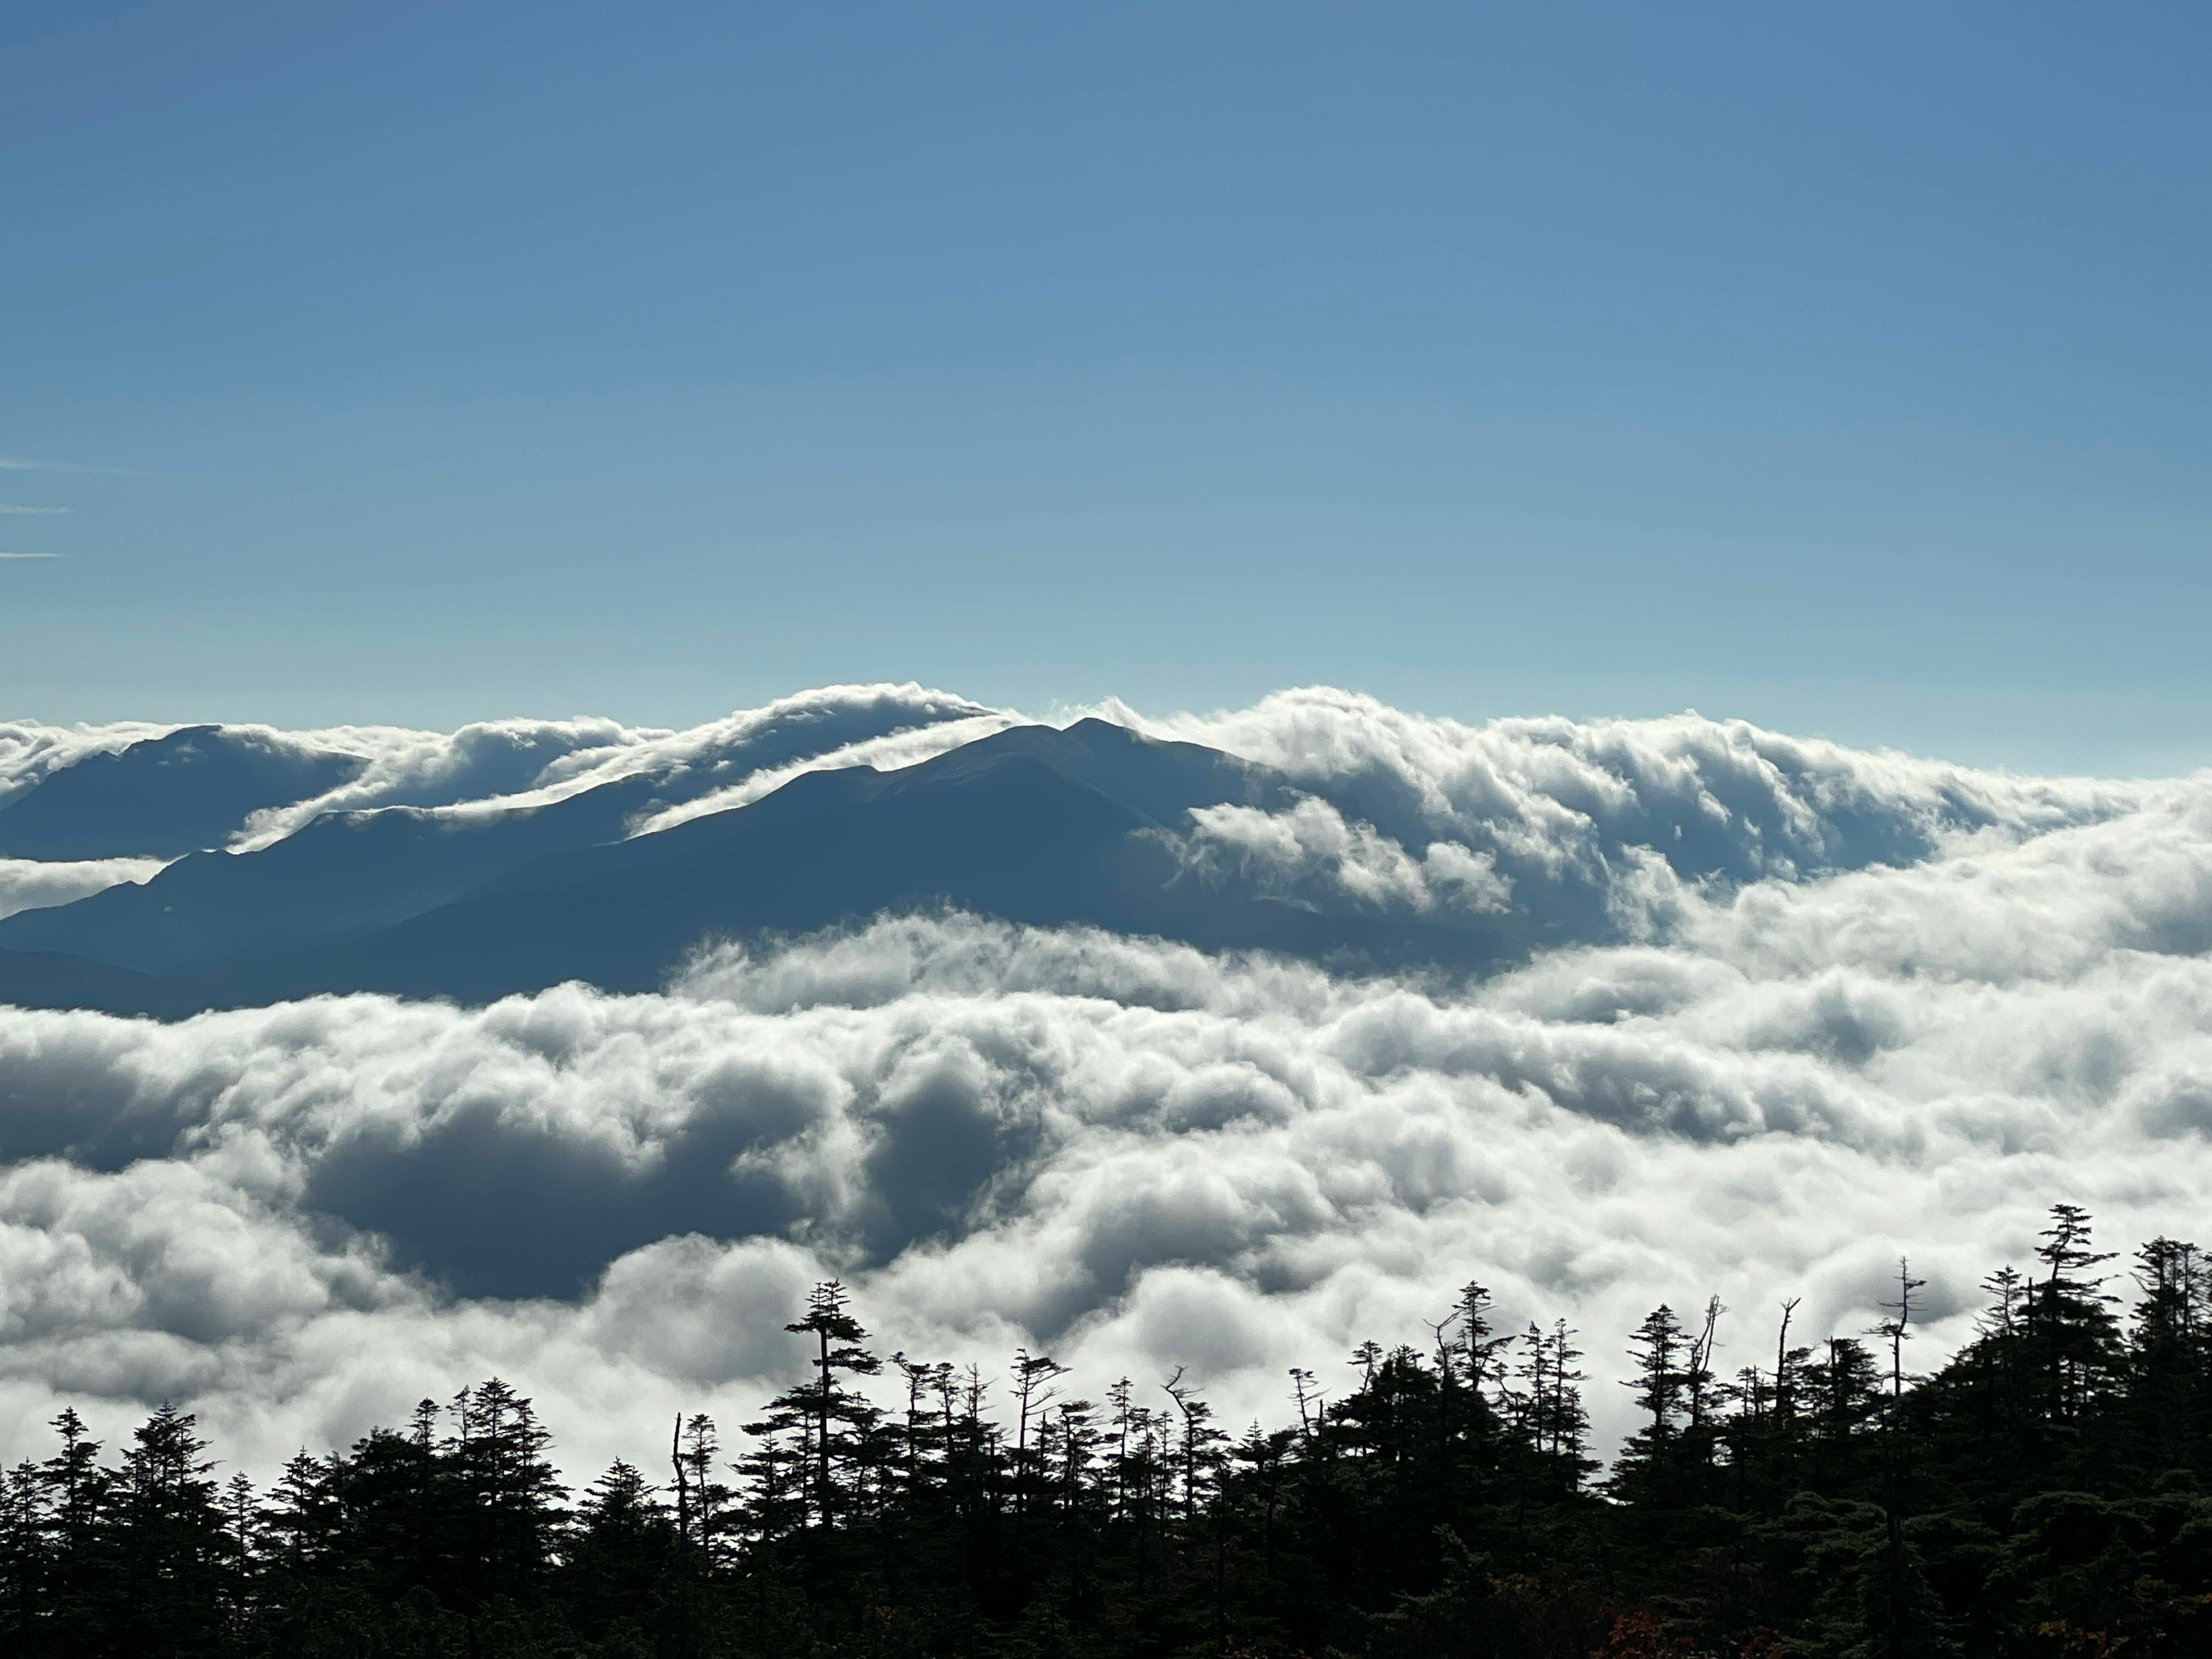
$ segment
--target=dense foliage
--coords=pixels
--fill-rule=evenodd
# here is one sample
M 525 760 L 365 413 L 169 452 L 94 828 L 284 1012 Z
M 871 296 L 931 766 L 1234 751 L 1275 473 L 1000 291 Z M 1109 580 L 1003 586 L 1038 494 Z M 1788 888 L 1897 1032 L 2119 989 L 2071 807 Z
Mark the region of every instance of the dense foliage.
M 1787 1307 L 1769 1364 L 1715 1375 L 1717 1303 L 1686 1322 L 1662 1306 L 1630 1339 L 1642 1425 L 1607 1472 L 1588 1455 L 1581 1352 L 1565 1326 L 1497 1333 L 1485 1291 L 1471 1285 L 1422 1351 L 1362 1346 L 1338 1385 L 1293 1370 L 1288 1427 L 1226 1432 L 1182 1376 L 1082 1400 L 1049 1356 L 1020 1352 L 1004 1376 L 872 1352 L 841 1285 L 823 1285 L 793 1328 L 809 1341 L 811 1370 L 726 1448 L 704 1415 L 678 1423 L 664 1480 L 619 1462 L 571 1499 L 529 1401 L 494 1380 L 330 1456 L 298 1455 L 269 1490 L 217 1478 L 191 1416 L 164 1407 L 110 1460 L 64 1411 L 53 1456 L 9 1471 L 0 1501 L 0 1640 L 10 1655 L 658 1655 L 1828 1656 L 2205 1655 L 2212 1644 L 2212 1290 L 2195 1248 L 2161 1238 L 2136 1253 L 2126 1313 L 2081 1211 L 2059 1207 L 2033 1272 L 1996 1273 L 1976 1340 L 1925 1379 L 1906 1370 L 1918 1283 L 1902 1262 L 1889 1316 L 1874 1332 L 1794 1346 Z

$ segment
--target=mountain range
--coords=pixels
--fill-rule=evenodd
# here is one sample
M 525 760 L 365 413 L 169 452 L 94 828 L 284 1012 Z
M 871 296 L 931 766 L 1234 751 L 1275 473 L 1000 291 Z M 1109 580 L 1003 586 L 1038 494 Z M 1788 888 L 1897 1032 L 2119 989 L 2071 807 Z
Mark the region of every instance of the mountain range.
M 359 774 L 359 757 L 255 732 L 196 726 L 75 761 L 0 801 L 0 854 L 50 859 L 175 855 L 154 878 L 0 920 L 0 1001 L 165 1016 L 363 990 L 478 1003 L 572 980 L 617 991 L 654 990 L 705 944 L 805 933 L 884 913 L 949 907 L 1034 925 L 1085 924 L 1219 948 L 1261 948 L 1336 963 L 1474 967 L 1510 948 L 1495 931 L 1290 898 L 1226 868 L 1193 862 L 1180 841 L 1194 810 L 1234 806 L 1281 811 L 1300 798 L 1288 780 L 1261 765 L 1194 744 L 1159 741 L 1095 718 L 1066 727 L 1012 726 L 891 770 L 853 764 L 800 772 L 757 798 L 714 811 L 702 799 L 733 769 L 685 761 L 631 772 L 555 799 L 494 799 L 463 809 L 405 805 L 318 812 L 266 844 L 226 848 L 255 814 L 312 799 Z M 685 800 L 702 810 L 665 828 L 647 827 Z M 788 763 L 799 741 L 748 763 Z

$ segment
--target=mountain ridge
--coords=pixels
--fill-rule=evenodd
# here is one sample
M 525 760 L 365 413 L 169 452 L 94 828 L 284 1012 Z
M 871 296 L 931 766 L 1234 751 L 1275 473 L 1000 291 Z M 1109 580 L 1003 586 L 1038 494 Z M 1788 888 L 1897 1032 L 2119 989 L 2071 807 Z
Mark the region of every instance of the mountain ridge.
M 758 800 L 641 836 L 539 850 L 413 914 L 280 951 L 249 953 L 151 974 L 137 963 L 65 950 L 75 927 L 93 936 L 119 914 L 157 923 L 163 892 L 214 880 L 233 902 L 253 902 L 252 872 L 288 871 L 282 842 L 252 854 L 198 854 L 141 889 L 118 890 L 0 923 L 0 993 L 12 999 L 43 970 L 57 988 L 40 1003 L 166 1015 L 356 990 L 480 1002 L 576 979 L 618 993 L 656 990 L 698 947 L 714 939 L 810 933 L 885 912 L 951 907 L 1041 926 L 1087 924 L 1218 948 L 1262 948 L 1315 958 L 1470 966 L 1498 957 L 1504 942 L 1471 929 L 1321 912 L 1260 892 L 1233 878 L 1197 875 L 1178 857 L 1171 840 L 1197 806 L 1281 806 L 1297 793 L 1280 775 L 1215 750 L 1150 738 L 1105 720 L 1085 720 L 1068 727 L 1013 726 L 904 769 L 833 768 L 803 773 Z M 300 834 L 324 848 L 343 844 L 328 817 Z M 610 822 L 619 793 L 589 809 L 600 828 Z

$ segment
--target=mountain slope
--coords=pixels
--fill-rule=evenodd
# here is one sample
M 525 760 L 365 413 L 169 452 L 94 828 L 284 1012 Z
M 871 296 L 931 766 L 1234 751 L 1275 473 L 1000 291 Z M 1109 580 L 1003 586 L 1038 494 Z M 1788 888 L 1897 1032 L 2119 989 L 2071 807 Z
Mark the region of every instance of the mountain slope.
M 843 747 L 990 711 L 943 698 L 869 696 L 787 699 L 725 731 L 706 731 L 641 761 L 636 770 L 550 802 L 447 804 L 428 799 L 325 813 L 255 851 L 191 853 L 143 884 L 118 884 L 81 900 L 0 919 L 0 949 L 69 953 L 152 975 L 189 975 L 337 943 L 403 921 L 491 882 L 538 857 L 623 839 L 635 818 L 739 784 L 763 769 L 788 766 Z M 404 786 L 410 794 L 453 794 L 463 774 L 472 786 L 537 781 L 515 772 L 516 733 L 465 727 L 465 767 Z M 488 747 L 499 766 L 482 763 Z
M 1183 867 L 1164 833 L 1186 825 L 1191 807 L 1222 804 L 1278 805 L 1290 798 L 1285 784 L 1267 770 L 1197 745 L 1156 742 L 1102 721 L 1067 728 L 1017 727 L 900 771 L 853 769 L 805 774 L 760 801 L 651 835 L 545 855 L 435 909 L 350 940 L 145 984 L 126 977 L 90 998 L 125 997 L 148 1011 L 265 1003 L 325 992 L 367 990 L 479 1001 L 577 978 L 614 990 L 653 989 L 699 945 L 718 938 L 806 932 L 889 910 L 946 905 L 1037 925 L 1084 923 L 1221 948 L 1264 947 L 1309 957 L 1473 963 L 1498 954 L 1497 939 L 1462 929 L 1319 911 L 1277 902 L 1231 879 L 1202 879 Z
M 544 806 L 475 816 L 401 807 L 325 815 L 281 841 L 251 853 L 198 852 L 185 856 L 143 884 L 118 884 L 64 906 L 24 911 L 0 921 L 0 949 L 64 952 L 147 974 L 184 975 L 316 947 L 404 921 L 493 881 L 538 857 L 617 839 L 630 815 L 658 799 L 653 779 L 623 779 Z
M 60 953 L 0 949 L 0 1005 L 42 1009 L 89 1008 L 113 1013 L 168 1018 L 186 1015 L 205 1006 L 203 990 L 182 981 L 158 978 Z
M 86 756 L 0 805 L 0 855 L 40 860 L 80 860 L 136 856 L 172 857 L 223 843 L 252 812 L 318 795 L 357 775 L 360 757 L 313 748 L 255 732 L 204 726 L 185 728 L 113 752 Z

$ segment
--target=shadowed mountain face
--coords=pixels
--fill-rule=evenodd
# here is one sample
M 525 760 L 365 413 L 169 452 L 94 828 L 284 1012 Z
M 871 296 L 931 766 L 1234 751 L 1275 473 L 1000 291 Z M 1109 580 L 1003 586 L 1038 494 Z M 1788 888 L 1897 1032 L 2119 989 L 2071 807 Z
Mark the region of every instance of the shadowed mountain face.
M 68 905 L 22 912 L 0 925 L 0 947 L 62 951 L 148 974 L 189 974 L 324 945 L 393 925 L 451 901 L 544 854 L 592 846 L 620 838 L 629 817 L 657 799 L 653 780 L 632 776 L 542 807 L 465 817 L 404 807 L 328 814 L 266 848 L 240 855 L 213 851 L 187 854 L 145 884 L 118 884 Z
M 0 1003 L 33 1008 L 89 1008 L 119 1013 L 179 1017 L 198 1011 L 191 991 L 185 986 L 70 955 L 35 951 L 0 949 Z
M 303 799 L 338 786 L 357 774 L 362 763 L 355 757 L 283 744 L 259 734 L 198 726 L 132 744 L 117 753 L 88 755 L 0 805 L 0 855 L 40 860 L 80 860 L 138 856 L 172 857 L 223 843 L 254 811 Z
M 23 957 L 0 957 L 0 997 L 166 1014 L 357 989 L 480 1001 L 574 979 L 618 990 L 652 990 L 699 945 L 718 938 L 804 933 L 884 911 L 946 905 L 1030 924 L 1085 923 L 1220 948 L 1261 947 L 1313 957 L 1468 964 L 1497 954 L 1495 939 L 1462 928 L 1327 913 L 1267 897 L 1237 878 L 1187 870 L 1165 833 L 1186 828 L 1193 807 L 1285 805 L 1292 792 L 1269 771 L 1198 745 L 1157 742 L 1095 720 L 1069 728 L 1018 727 L 897 772 L 859 769 L 806 774 L 757 803 L 630 840 L 613 840 L 648 786 L 629 780 L 533 812 L 507 814 L 463 830 L 404 813 L 332 817 L 259 854 L 189 858 L 144 888 L 124 888 L 0 923 L 0 946 L 87 959 L 43 995 Z
M 866 695 L 792 700 L 730 730 L 700 733 L 704 740 L 640 757 L 635 769 L 562 799 L 501 807 L 498 793 L 540 784 L 545 765 L 574 734 L 490 726 L 465 728 L 451 741 L 444 763 L 412 775 L 365 780 L 378 805 L 305 817 L 278 839 L 250 853 L 191 852 L 143 885 L 123 882 L 81 902 L 19 913 L 0 948 L 67 953 L 151 975 L 191 974 L 315 947 L 389 927 L 453 900 L 540 856 L 623 839 L 634 820 L 830 751 L 987 710 L 956 701 Z M 141 800 L 125 790 L 125 817 L 161 810 L 158 793 Z M 195 846 L 217 846 L 241 826 L 243 815 L 219 835 Z M 49 790 L 79 769 L 72 767 L 39 787 Z

